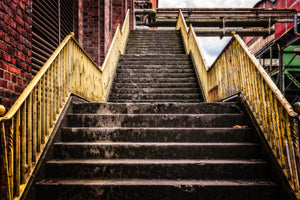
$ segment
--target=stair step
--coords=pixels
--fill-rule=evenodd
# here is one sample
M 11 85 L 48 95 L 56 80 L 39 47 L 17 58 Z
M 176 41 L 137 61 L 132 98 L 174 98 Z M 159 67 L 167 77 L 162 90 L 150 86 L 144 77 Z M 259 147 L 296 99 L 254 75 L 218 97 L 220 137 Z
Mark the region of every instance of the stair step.
M 159 58 L 166 59 L 185 59 L 190 58 L 189 55 L 184 54 L 180 55 L 169 54 L 165 54 L 147 55 L 134 54 L 128 55 L 125 54 L 120 56 L 121 59 L 125 58 L 136 59 L 161 59 Z
M 129 51 L 131 52 L 126 52 L 126 54 L 135 54 L 139 53 L 137 54 L 149 55 L 153 55 L 158 53 L 158 51 Z M 186 53 L 182 50 L 183 51 L 165 51 L 161 52 L 162 54 L 167 53 L 165 54 L 171 53 L 181 55 L 179 54 L 183 54 Z
M 120 89 L 117 89 L 113 88 L 111 92 L 111 94 L 128 94 L 132 93 L 137 94 L 152 94 L 150 93 L 158 94 L 162 94 L 179 93 L 200 93 L 200 92 L 199 88 L 166 88 L 168 89 L 160 88 L 139 88 L 131 89 L 133 88 L 128 89 L 124 88 Z
M 127 78 L 116 78 L 115 83 L 151 83 L 179 83 L 193 83 L 197 82 L 197 79 L 195 78 L 161 78 Z
M 134 83 L 115 83 L 115 88 L 175 88 L 173 87 L 182 88 L 193 88 L 198 87 L 198 83 L 145 83 L 147 84 L 143 83 L 136 84 Z
M 144 69 L 158 70 L 161 69 L 192 69 L 194 68 L 190 65 L 186 65 L 170 64 L 169 63 L 164 65 L 143 64 L 143 65 L 134 63 L 134 64 L 129 65 L 121 64 L 118 65 L 118 69 L 137 69 L 135 70 Z M 195 76 L 192 78 L 196 78 Z
M 192 69 L 117 69 L 117 73 L 170 73 L 168 74 L 175 73 L 192 73 L 195 71 Z M 195 73 L 194 76 L 195 78 Z
M 189 60 L 166 60 L 160 59 L 162 60 L 157 59 L 153 60 L 133 60 L 127 59 L 129 60 L 124 60 L 119 62 L 119 65 L 135 65 L 133 64 L 140 65 L 175 65 L 173 66 L 180 65 L 192 65 L 192 62 Z
M 181 199 L 222 200 L 226 199 L 237 200 L 243 199 L 244 200 L 270 200 L 277 199 L 279 195 L 278 185 L 271 181 L 253 180 L 174 180 L 154 179 L 150 180 L 132 179 L 117 180 L 81 179 L 70 179 L 66 180 L 56 179 L 52 179 L 48 180 L 44 180 L 38 183 L 38 194 L 39 199 L 49 200 L 58 199 L 74 199 L 83 200 L 106 199 L 129 199 L 133 200 L 142 199 L 146 200 L 161 199 L 167 200 L 172 199 Z
M 198 103 L 203 102 L 203 99 L 189 99 L 184 98 L 180 99 L 152 99 L 142 100 L 144 99 L 138 100 L 127 100 L 117 99 L 111 100 L 111 102 L 118 103 L 150 103 L 175 103 Z
M 268 173 L 267 168 L 267 163 L 261 160 L 192 160 L 188 159 L 182 160 L 161 160 L 129 159 L 120 159 L 122 160 L 114 159 L 113 160 L 85 159 L 77 160 L 62 160 L 48 161 L 46 167 L 47 178 L 85 178 L 114 179 L 126 179 L 130 178 L 147 179 L 173 179 L 235 179 L 265 179 Z
M 140 48 L 157 48 L 158 46 L 157 44 L 149 44 L 137 43 L 135 44 L 127 44 L 127 47 L 125 48 L 137 48 L 135 47 Z M 172 47 L 179 48 L 183 48 L 182 43 L 178 42 L 174 43 L 171 44 L 167 43 L 160 44 L 159 47 L 165 48 Z
M 232 127 L 236 125 L 246 125 L 247 121 L 244 114 L 68 114 L 67 117 L 69 126 L 76 127 L 151 127 L 214 127 Z
M 112 94 L 110 98 L 110 100 L 147 100 L 151 99 L 149 100 L 161 99 L 159 100 L 166 99 L 174 99 L 172 100 L 181 99 L 186 99 L 184 98 L 191 99 L 202 99 L 202 98 L 201 94 L 197 93 L 191 94 L 184 94 L 181 93 L 177 94 Z
M 191 78 L 195 77 L 195 73 L 194 72 L 186 73 L 169 73 L 165 72 L 157 73 L 143 73 L 135 72 L 132 72 L 128 73 L 119 73 L 117 74 L 117 78 L 139 78 L 137 77 L 144 78 L 168 78 L 166 77 L 173 78 Z M 193 86 L 189 85 L 188 85 L 189 88 Z M 197 85 L 196 87 L 198 88 L 199 86 Z M 137 69 L 136 71 L 138 71 Z M 176 85 L 175 87 L 177 87 Z
M 130 143 L 112 142 L 114 143 L 106 142 L 79 142 L 77 143 L 73 142 L 63 143 L 59 142 L 54 144 L 54 159 L 90 159 L 88 158 L 97 159 L 225 159 L 257 159 L 259 156 L 259 146 L 255 143 Z
M 175 57 L 167 57 L 169 56 L 164 57 L 160 57 L 155 55 L 153 56 L 148 56 L 142 55 L 139 57 L 136 56 L 136 54 L 130 55 L 125 54 L 121 57 L 120 58 L 120 62 L 123 61 L 152 61 L 154 59 L 158 60 L 173 61 L 191 61 L 189 57 L 187 57 L 184 53 L 183 55 L 185 56 Z
M 92 113 L 111 114 L 151 114 L 149 113 L 156 114 L 154 113 L 161 114 L 213 114 L 238 113 L 242 113 L 242 112 L 238 104 L 234 102 L 228 102 L 224 103 L 220 102 L 214 103 L 125 103 L 127 104 L 119 103 L 111 103 L 73 103 L 72 109 L 74 113 L 87 113 L 94 114 Z
M 171 128 L 133 128 L 111 127 L 110 128 L 104 127 L 105 128 L 99 127 L 77 127 L 73 128 L 69 127 L 66 127 L 61 129 L 61 138 L 63 142 L 94 142 L 98 141 L 107 142 L 142 142 L 140 141 L 149 142 L 180 142 L 184 143 L 189 142 L 253 142 L 252 132 L 250 128 Z

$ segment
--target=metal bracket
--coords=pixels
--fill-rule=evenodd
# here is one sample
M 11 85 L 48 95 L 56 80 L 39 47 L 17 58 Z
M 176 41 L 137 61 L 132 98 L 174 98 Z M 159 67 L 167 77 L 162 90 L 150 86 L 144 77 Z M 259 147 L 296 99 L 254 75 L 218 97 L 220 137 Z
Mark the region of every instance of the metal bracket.
M 225 22 L 225 18 L 223 18 L 223 24 L 222 33 L 220 37 L 221 40 L 225 35 L 226 33 L 226 31 L 225 27 L 226 29 Z
M 294 32 L 297 37 L 299 37 L 300 35 L 300 33 L 298 31 L 298 14 L 295 14 L 294 17 Z

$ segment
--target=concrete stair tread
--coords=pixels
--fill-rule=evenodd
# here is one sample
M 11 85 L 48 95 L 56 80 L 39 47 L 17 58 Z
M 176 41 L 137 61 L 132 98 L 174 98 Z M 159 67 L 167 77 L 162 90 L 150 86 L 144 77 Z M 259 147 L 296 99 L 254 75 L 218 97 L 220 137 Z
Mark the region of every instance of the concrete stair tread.
M 235 147 L 242 146 L 260 146 L 256 143 L 240 143 L 242 142 L 236 143 L 230 143 L 232 142 L 224 143 L 196 143 L 198 142 L 193 143 L 167 142 L 160 143 L 162 142 L 58 142 L 54 144 L 57 145 L 81 146 L 86 146 L 84 145 L 91 146 L 131 146 L 135 147 L 144 146 L 150 146 L 169 147 L 176 146 L 180 147 L 191 146 L 204 146 L 211 147 L 216 146 L 214 147 L 223 146 L 237 146 Z
M 101 113 L 69 113 L 68 116 L 84 116 L 82 117 L 88 116 L 92 116 L 90 117 L 97 116 L 146 116 L 144 117 L 151 116 L 162 117 L 166 117 L 170 116 L 171 117 L 181 116 L 198 117 L 213 116 L 232 117 L 244 117 L 245 115 L 241 113 L 224 113 L 214 114 L 210 113 L 204 114 L 195 113 L 187 114 L 175 114 L 167 113 L 163 114 L 159 113 L 155 113 L 147 114 L 149 113 L 135 114 L 131 113 L 127 114 L 117 113 L 119 114 Z
M 277 184 L 272 181 L 268 180 L 211 180 L 181 180 L 175 179 L 176 180 L 165 179 L 167 180 L 161 179 L 122 179 L 101 180 L 97 179 L 51 179 L 47 180 L 43 180 L 37 184 L 50 185 L 114 185 L 135 185 L 139 186 L 146 185 L 144 186 L 151 185 L 169 185 L 174 186 L 179 185 L 188 185 L 211 186 L 216 186 L 214 187 L 221 186 L 257 186 L 257 185 L 261 186 L 270 185 L 277 186 Z
M 228 160 L 224 159 L 213 159 L 215 160 L 209 159 L 175 159 L 177 160 L 171 159 L 118 159 L 68 159 L 66 160 L 51 160 L 46 163 L 57 164 L 92 164 L 96 165 L 103 164 L 117 165 L 120 164 L 137 165 L 158 164 L 156 165 L 165 164 L 177 165 L 184 164 L 197 164 L 201 165 L 206 164 L 265 164 L 268 162 L 266 162 L 261 159 L 251 159 L 247 160 L 247 159 L 243 160 L 239 159 L 232 159 Z
M 186 113 L 184 114 L 193 113 L 243 113 L 237 103 L 225 103 L 221 102 L 213 103 L 205 103 L 201 102 L 195 103 L 190 102 L 188 103 L 180 102 L 182 103 L 176 102 L 169 103 L 161 102 L 154 102 L 130 103 L 132 102 L 125 103 L 121 103 L 108 102 L 104 103 L 79 103 L 73 104 L 74 113 L 112 113 L 110 114 L 117 113 L 136 113 L 140 114 L 145 113 L 174 113 L 172 114 L 179 113 Z
M 109 130 L 147 130 L 157 131 L 170 130 L 170 128 L 162 127 L 62 127 L 62 130 L 86 130 L 86 131 L 90 130 L 94 131 Z M 172 128 L 173 131 L 185 131 L 183 130 L 195 131 L 195 132 L 203 130 L 212 131 L 227 131 L 246 130 L 252 130 L 252 129 L 248 127 L 240 128 L 222 127 L 218 128 L 211 127 L 207 127 L 203 128 L 204 127 L 198 127 L 194 128 L 194 127 L 189 128 L 179 127 L 180 128 L 176 127 Z

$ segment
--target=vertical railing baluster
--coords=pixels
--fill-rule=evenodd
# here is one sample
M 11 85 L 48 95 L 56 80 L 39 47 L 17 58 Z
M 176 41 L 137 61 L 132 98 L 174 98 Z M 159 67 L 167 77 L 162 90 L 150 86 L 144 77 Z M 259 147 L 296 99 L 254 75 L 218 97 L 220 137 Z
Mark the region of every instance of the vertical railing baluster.
M 20 190 L 20 171 L 21 173 L 20 166 L 20 161 L 21 163 L 20 156 L 20 143 L 21 137 L 20 139 L 21 132 L 20 134 L 21 122 L 21 114 L 19 109 L 18 112 L 16 114 L 16 134 L 15 139 L 16 137 L 15 150 L 15 160 L 14 167 L 15 165 L 15 170 L 14 175 L 15 173 L 14 180 L 14 196 L 19 196 Z
M 286 146 L 286 138 L 285 125 L 284 114 L 282 106 L 279 106 L 278 108 L 279 114 L 279 116 L 278 114 L 280 125 L 279 123 L 281 135 L 282 147 L 283 147 L 282 152 L 282 158 L 284 162 L 282 167 L 283 171 L 287 177 L 288 181 L 292 180 L 291 179 L 291 175 L 288 160 L 288 158 Z
M 36 162 L 37 157 L 36 153 L 37 155 L 37 118 L 38 120 L 37 111 L 37 98 L 36 100 L 37 96 L 36 94 L 37 92 L 37 88 L 36 86 L 32 93 L 33 95 L 32 100 L 33 98 L 33 104 L 32 102 L 33 108 L 33 119 L 32 117 L 33 124 L 33 128 L 32 126 L 33 131 L 32 136 L 32 158 L 33 162 Z
M 42 106 L 41 104 L 42 108 L 42 131 L 41 140 L 41 144 L 45 144 L 45 138 L 47 129 L 46 126 L 46 80 L 45 76 L 43 76 L 42 81 L 42 93 L 43 91 L 42 98 L 42 102 L 41 100 Z
M 297 190 L 297 185 L 295 167 L 296 166 L 295 163 L 293 150 L 292 141 L 291 134 L 292 136 L 290 124 L 289 117 L 287 112 L 285 112 L 285 125 L 287 136 L 287 140 L 289 152 L 290 165 L 291 171 L 291 176 L 292 186 L 294 190 Z
M 27 104 L 27 125 L 28 129 L 27 134 L 27 158 L 28 168 L 28 172 L 30 172 L 32 167 L 32 92 L 29 96 L 29 98 Z
M 262 125 L 261 123 L 263 133 L 266 134 L 267 131 L 269 126 L 268 124 L 267 117 L 267 110 L 266 99 L 265 88 L 264 81 L 263 77 L 261 77 L 259 78 L 260 88 L 259 88 L 261 91 L 261 98 L 262 112 L 261 110 L 262 114 Z
M 25 183 L 26 165 L 26 129 L 27 131 L 26 124 L 26 120 L 27 122 L 26 115 L 26 109 L 27 111 L 26 104 L 26 100 L 23 105 L 21 110 L 22 114 L 21 119 L 22 128 L 21 135 L 21 184 L 23 184 Z
M 42 109 L 43 111 L 42 106 L 42 84 L 41 79 L 38 84 L 38 113 L 37 111 L 38 117 L 38 124 L 37 141 L 37 152 L 39 153 L 41 150 L 41 143 L 42 139 L 41 141 L 42 133 Z
M 265 85 L 265 89 L 264 93 L 266 94 L 265 99 L 266 99 L 265 103 L 267 104 L 267 115 L 266 117 L 268 126 L 266 127 L 268 128 L 267 131 L 267 139 L 271 148 L 272 145 L 271 144 L 271 133 L 273 125 L 272 126 L 272 121 L 270 107 L 271 109 L 271 103 L 270 105 L 271 99 L 269 93 L 269 86 L 267 84 L 263 84 Z
M 55 98 L 55 117 L 56 119 L 56 115 L 58 114 L 59 107 L 58 102 L 59 104 L 59 79 L 58 81 L 59 77 L 58 73 L 59 65 L 59 59 L 60 55 L 59 54 L 56 60 L 55 75 L 55 90 L 56 88 L 55 95 L 56 95 Z
M 47 128 L 46 133 L 48 135 L 50 134 L 49 129 L 51 127 L 50 123 L 51 124 L 50 112 L 51 108 L 50 105 L 51 107 L 50 98 L 50 74 L 49 76 L 50 72 L 50 70 L 49 68 L 45 74 L 47 81 L 46 92 L 47 90 L 46 100 L 45 98 L 46 102 L 46 130 Z
M 295 158 L 295 166 L 296 170 L 295 177 L 295 190 L 298 191 L 299 191 L 299 182 L 300 168 L 300 164 L 299 157 L 300 159 L 299 152 L 299 144 L 298 142 L 299 140 L 296 129 L 296 122 L 293 118 L 289 117 L 290 125 L 291 125 L 290 127 L 292 138 L 293 146 L 293 150 Z
M 272 112 L 273 117 L 272 118 L 274 126 L 274 129 L 273 130 L 275 138 L 274 139 L 275 147 L 275 151 L 274 155 L 278 158 L 279 154 L 279 136 L 280 132 L 279 134 L 278 129 L 279 124 L 277 124 L 277 115 L 275 114 L 276 112 Z M 275 96 L 273 96 L 273 107 L 271 109 L 274 111 L 276 111 L 278 109 L 277 106 L 277 100 Z
M 54 61 L 52 67 L 51 66 L 52 70 L 51 69 L 52 73 L 51 79 L 52 85 L 52 104 L 51 111 L 52 121 L 55 121 L 56 112 L 55 107 L 56 109 L 55 100 L 55 90 L 56 92 L 55 87 L 55 73 L 56 61 Z
M 263 105 L 264 102 L 262 100 L 263 95 L 262 92 L 262 82 L 260 81 L 262 77 L 260 75 L 256 70 L 257 79 L 256 77 L 257 85 L 256 89 L 259 91 L 257 91 L 258 95 L 257 98 L 258 102 L 258 106 L 259 122 L 260 127 L 263 123 L 263 116 L 264 112 Z
M 9 174 L 9 166 L 9 162 L 7 157 L 6 140 L 6 136 L 5 132 L 6 132 L 5 126 L 5 122 L 2 122 L 1 125 L 0 129 L 1 137 L 0 139 L 1 149 L 2 150 L 1 153 L 3 157 L 3 164 L 2 162 L 4 169 L 4 176 L 6 183 L 5 183 L 7 188 L 6 189 L 6 195 L 7 199 L 11 200 L 12 198 L 11 192 L 11 188 Z
M 8 177 L 7 177 L 8 179 L 10 198 L 13 199 L 14 175 L 14 143 L 15 125 L 15 117 L 11 117 L 13 118 L 9 121 L 11 122 L 9 127 L 8 144 L 7 152 L 8 156 Z M 2 122 L 1 124 L 3 133 L 5 133 L 4 124 L 6 122 Z

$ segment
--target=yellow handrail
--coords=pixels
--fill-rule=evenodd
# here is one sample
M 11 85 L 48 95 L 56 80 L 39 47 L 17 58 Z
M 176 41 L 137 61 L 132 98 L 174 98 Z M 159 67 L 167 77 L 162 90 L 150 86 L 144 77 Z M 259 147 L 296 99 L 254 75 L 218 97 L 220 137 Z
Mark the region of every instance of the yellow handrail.
M 297 198 L 299 199 L 300 169 L 300 162 L 298 138 L 296 137 L 297 127 L 299 130 L 299 117 L 292 107 L 284 97 L 265 71 L 248 49 L 241 38 L 233 33 L 233 37 L 229 43 L 224 49 L 212 66 L 208 67 L 203 59 L 203 55 L 197 42 L 196 36 L 192 26 L 188 29 L 181 11 L 179 11 L 178 19 L 176 29 L 180 30 L 186 47 L 186 53 L 191 55 L 194 62 L 197 75 L 199 78 L 206 101 L 211 102 L 223 100 L 237 94 L 242 94 L 245 99 L 274 155 L 282 169 L 287 179 Z
M 65 104 L 71 93 L 78 95 L 88 100 L 101 102 L 106 100 L 110 90 L 111 85 L 116 69 L 120 54 L 124 52 L 129 32 L 129 11 L 128 9 L 121 32 L 118 26 L 103 65 L 100 69 L 77 43 L 72 34 L 68 35 L 58 47 L 41 69 L 26 88 L 5 116 L 0 118 L 1 149 L 2 149 L 6 181 L 6 197 L 10 200 L 14 198 L 19 199 L 23 192 L 27 183 L 52 132 L 58 118 Z

